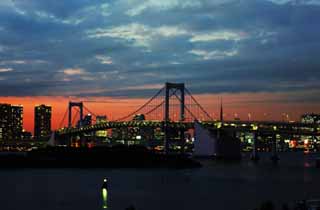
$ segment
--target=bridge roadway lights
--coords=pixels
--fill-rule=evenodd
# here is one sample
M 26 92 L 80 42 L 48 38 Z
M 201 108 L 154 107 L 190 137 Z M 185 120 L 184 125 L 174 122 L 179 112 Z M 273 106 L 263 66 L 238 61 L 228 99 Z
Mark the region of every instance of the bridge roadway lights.
M 267 134 L 269 135 L 275 133 L 289 135 L 289 134 L 294 135 L 304 135 L 308 136 L 309 135 L 320 136 L 320 132 L 316 132 L 316 133 L 303 130 L 290 130 L 290 131 L 279 129 L 279 128 L 275 130 L 272 126 L 276 125 L 281 123 L 273 123 L 275 124 L 268 123 L 264 123 L 266 124 L 261 123 L 261 127 L 266 127 L 262 129 L 259 125 L 258 131 L 252 130 L 257 128 L 256 127 L 248 126 L 247 122 L 224 122 L 231 125 L 233 124 L 238 125 L 229 129 L 234 129 L 241 132 L 258 132 L 262 134 Z M 91 126 L 85 130 L 91 131 L 95 131 L 101 129 L 105 129 L 125 127 L 139 127 L 141 126 L 146 127 L 159 128 L 164 127 L 164 121 L 147 121 L 142 124 L 137 124 L 139 123 L 131 121 L 129 122 L 110 122 L 104 123 L 98 126 Z M 56 134 L 59 136 L 74 135 L 80 133 L 85 132 L 84 128 L 76 128 L 70 127 L 72 128 L 62 128 L 58 130 Z M 171 128 L 175 128 L 180 129 L 182 128 L 188 130 L 194 127 L 194 122 L 168 122 L 167 126 Z M 217 127 L 219 123 L 217 122 L 202 122 L 203 125 L 208 128 Z M 301 126 L 301 129 L 306 127 L 307 125 L 303 124 L 299 124 L 296 126 Z M 258 155 L 256 151 L 255 155 L 251 156 L 255 157 Z

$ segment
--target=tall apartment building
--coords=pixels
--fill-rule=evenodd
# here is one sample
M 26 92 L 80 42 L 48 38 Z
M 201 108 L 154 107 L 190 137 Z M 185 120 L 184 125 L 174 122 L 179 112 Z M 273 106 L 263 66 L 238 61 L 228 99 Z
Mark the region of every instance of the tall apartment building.
M 52 110 L 51 106 L 49 106 L 42 104 L 43 105 L 36 106 L 34 109 L 34 136 L 37 140 L 38 139 L 49 136 L 51 133 L 51 114 Z
M 10 141 L 21 140 L 23 128 L 23 108 L 21 105 L 1 104 L 0 105 L 0 141 Z

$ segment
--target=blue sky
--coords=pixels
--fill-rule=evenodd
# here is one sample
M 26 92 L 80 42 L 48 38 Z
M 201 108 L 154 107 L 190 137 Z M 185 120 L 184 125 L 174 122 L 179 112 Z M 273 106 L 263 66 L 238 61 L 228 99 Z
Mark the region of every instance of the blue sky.
M 320 57 L 320 1 L 315 0 L 176 0 L 51 0 L 0 0 L 0 96 L 110 96 L 133 97 L 149 96 L 165 82 L 185 82 L 194 93 L 201 94 L 232 93 L 254 93 L 259 92 L 292 94 L 299 91 L 296 101 L 319 101 Z M 308 93 L 305 98 L 303 92 Z

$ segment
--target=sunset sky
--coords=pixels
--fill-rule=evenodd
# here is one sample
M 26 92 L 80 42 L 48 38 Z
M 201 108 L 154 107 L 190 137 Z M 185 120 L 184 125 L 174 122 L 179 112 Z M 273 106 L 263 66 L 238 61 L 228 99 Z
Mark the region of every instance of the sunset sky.
M 106 101 L 110 103 L 88 103 L 87 106 L 97 114 L 106 114 L 111 119 L 123 116 L 141 105 L 168 81 L 173 82 L 183 82 L 210 114 L 218 116 L 220 97 L 224 100 L 226 117 L 232 119 L 236 112 L 242 119 L 247 119 L 247 114 L 252 112 L 252 118 L 259 120 L 282 120 L 282 114 L 287 113 L 292 120 L 298 120 L 300 115 L 306 112 L 320 112 L 320 40 L 320 1 L 314 0 L 139 0 L 0 0 L 0 103 L 24 104 L 24 127 L 28 130 L 33 131 L 33 106 L 43 103 L 53 105 L 53 128 L 58 128 L 69 101 L 91 100 Z

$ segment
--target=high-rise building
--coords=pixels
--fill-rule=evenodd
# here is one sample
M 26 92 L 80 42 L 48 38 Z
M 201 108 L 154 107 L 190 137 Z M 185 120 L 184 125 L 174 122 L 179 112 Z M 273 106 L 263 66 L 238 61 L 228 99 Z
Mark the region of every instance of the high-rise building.
M 23 128 L 23 107 L 20 105 L 0 104 L 0 141 L 2 141 L 21 140 L 21 137 Z
M 13 105 L 11 106 L 12 122 L 11 120 L 12 132 L 13 140 L 21 140 L 23 129 L 23 107 L 20 105 Z
M 51 113 L 52 109 L 51 106 L 49 106 L 42 104 L 43 105 L 36 106 L 34 110 L 34 135 L 36 139 L 38 139 L 49 136 L 51 133 Z
M 10 139 L 12 135 L 10 127 L 10 115 L 11 105 L 7 104 L 0 104 L 0 140 L 3 141 L 8 140 Z

